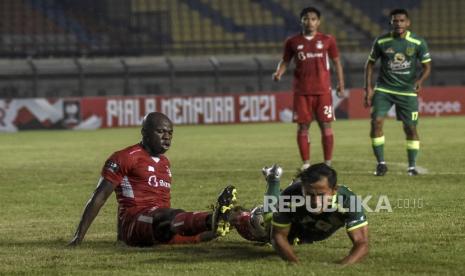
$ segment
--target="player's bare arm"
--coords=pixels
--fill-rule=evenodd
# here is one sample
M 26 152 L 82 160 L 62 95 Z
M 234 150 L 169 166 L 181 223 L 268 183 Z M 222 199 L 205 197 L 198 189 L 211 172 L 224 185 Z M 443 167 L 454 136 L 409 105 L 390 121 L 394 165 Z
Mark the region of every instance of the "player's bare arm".
M 372 79 L 374 62 L 370 60 L 366 62 L 364 75 L 365 81 L 365 92 L 364 103 L 365 107 L 370 107 L 372 104 L 373 93 Z
M 280 80 L 282 76 L 285 72 L 287 69 L 289 63 L 283 60 L 281 60 L 278 64 L 276 71 L 274 72 L 272 77 L 274 81 L 280 81 Z
M 431 62 L 425 62 L 427 63 L 422 63 L 422 71 L 417 81 L 416 79 L 415 86 L 414 85 L 416 94 L 417 93 L 420 93 L 423 83 L 429 76 L 431 72 Z
M 299 261 L 293 250 L 292 246 L 289 244 L 288 240 L 288 236 L 290 228 L 291 227 L 278 227 L 273 225 L 271 230 L 271 234 L 272 238 L 271 240 L 274 248 L 283 259 L 292 263 L 298 263 Z
M 367 255 L 369 251 L 368 230 L 368 226 L 364 226 L 359 228 L 352 231 L 348 232 L 348 235 L 351 240 L 353 245 L 348 255 L 340 261 L 340 264 L 345 265 L 350 265 L 356 263 L 360 261 Z
M 337 77 L 337 81 L 336 94 L 338 97 L 342 97 L 346 96 L 344 94 L 345 86 L 343 69 L 341 61 L 339 57 L 335 58 L 334 57 L 333 61 L 335 68 Z
M 93 221 L 108 198 L 112 193 L 115 187 L 108 181 L 101 177 L 98 184 L 96 189 L 89 200 L 86 205 L 80 221 L 73 238 L 68 245 L 73 246 L 79 245 L 82 241 L 88 229 Z

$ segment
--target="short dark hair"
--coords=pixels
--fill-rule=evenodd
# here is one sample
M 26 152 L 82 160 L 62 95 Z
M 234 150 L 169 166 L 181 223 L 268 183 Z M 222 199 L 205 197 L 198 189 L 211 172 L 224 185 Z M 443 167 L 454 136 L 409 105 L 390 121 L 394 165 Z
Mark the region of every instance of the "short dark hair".
M 389 16 L 391 17 L 395 15 L 403 14 L 404 15 L 408 18 L 409 18 L 409 15 L 407 10 L 402 8 L 396 8 L 398 9 L 394 9 L 390 12 Z
M 302 9 L 300 13 L 300 18 L 301 20 L 303 16 L 310 12 L 312 12 L 316 14 L 319 19 L 321 15 L 321 13 L 317 8 L 313 7 L 307 7 L 303 9 Z
M 323 163 L 319 163 L 311 166 L 300 173 L 297 176 L 301 181 L 304 185 L 310 185 L 320 180 L 324 177 L 328 178 L 329 187 L 333 189 L 336 186 L 337 182 L 337 174 L 335 170 L 329 166 Z

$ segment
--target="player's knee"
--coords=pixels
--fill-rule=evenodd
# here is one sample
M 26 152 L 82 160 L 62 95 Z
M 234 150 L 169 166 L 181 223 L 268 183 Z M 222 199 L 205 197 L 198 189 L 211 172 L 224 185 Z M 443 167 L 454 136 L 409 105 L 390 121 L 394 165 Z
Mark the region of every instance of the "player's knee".
M 404 131 L 407 137 L 407 139 L 418 139 L 418 135 L 417 130 L 415 125 L 404 125 Z
M 378 130 L 382 130 L 384 119 L 382 118 L 378 118 L 378 117 L 371 120 L 371 124 L 373 128 L 373 129 Z
M 299 125 L 298 123 L 298 132 L 301 133 L 303 132 L 307 133 L 309 129 L 309 124 L 304 124 L 300 123 Z
M 324 127 L 322 130 L 322 134 L 325 136 L 331 136 L 333 135 L 333 131 L 331 127 L 331 126 L 327 127 Z
M 164 208 L 166 209 L 158 209 L 153 215 L 153 221 L 157 223 L 163 222 L 166 221 L 173 221 L 177 214 L 184 212 L 184 210 L 180 209 Z

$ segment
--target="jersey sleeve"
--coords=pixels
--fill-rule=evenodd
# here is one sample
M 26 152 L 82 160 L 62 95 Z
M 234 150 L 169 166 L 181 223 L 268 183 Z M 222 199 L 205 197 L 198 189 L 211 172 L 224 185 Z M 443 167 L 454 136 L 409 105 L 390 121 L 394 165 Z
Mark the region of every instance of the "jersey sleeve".
M 284 47 L 282 59 L 286 62 L 290 62 L 294 55 L 294 51 L 293 51 L 291 38 L 288 38 L 285 42 Z
M 335 59 L 339 57 L 339 50 L 338 50 L 336 41 L 334 37 L 330 36 L 329 42 L 328 53 L 328 54 L 331 59 Z
M 417 53 L 418 54 L 418 58 L 421 62 L 422 63 L 426 63 L 431 62 L 431 58 L 426 41 L 422 39 L 421 42 L 420 46 L 419 44 L 419 49 Z
M 368 60 L 374 62 L 379 58 L 381 54 L 381 50 L 378 41 L 378 39 L 376 39 L 373 44 L 371 51 L 368 57 Z
M 368 224 L 366 216 L 364 212 L 363 206 L 361 204 L 362 199 L 359 197 L 348 188 L 344 186 L 345 191 L 344 192 L 344 198 L 343 205 L 344 209 L 349 210 L 345 215 L 345 221 L 346 230 L 349 232 L 364 226 Z
M 116 152 L 109 157 L 106 161 L 101 171 L 101 176 L 105 179 L 112 183 L 115 187 L 121 184 L 123 179 L 128 173 L 129 170 L 128 165 L 128 158 L 123 156 L 120 152 Z

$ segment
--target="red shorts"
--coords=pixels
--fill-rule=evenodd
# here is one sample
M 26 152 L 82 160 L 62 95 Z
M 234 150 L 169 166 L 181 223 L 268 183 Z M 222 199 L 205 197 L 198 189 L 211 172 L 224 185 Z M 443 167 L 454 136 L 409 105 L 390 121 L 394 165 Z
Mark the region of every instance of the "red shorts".
M 322 122 L 330 122 L 334 120 L 334 116 L 332 104 L 332 94 L 312 95 L 294 95 L 294 112 L 293 116 L 294 122 L 299 123 L 309 123 L 313 121 L 314 115 L 317 121 Z
M 155 240 L 153 230 L 153 216 L 157 209 L 157 207 L 152 207 L 154 208 L 144 210 L 137 212 L 127 212 L 123 215 L 121 223 L 122 240 L 128 245 L 133 246 L 151 246 L 155 244 Z

